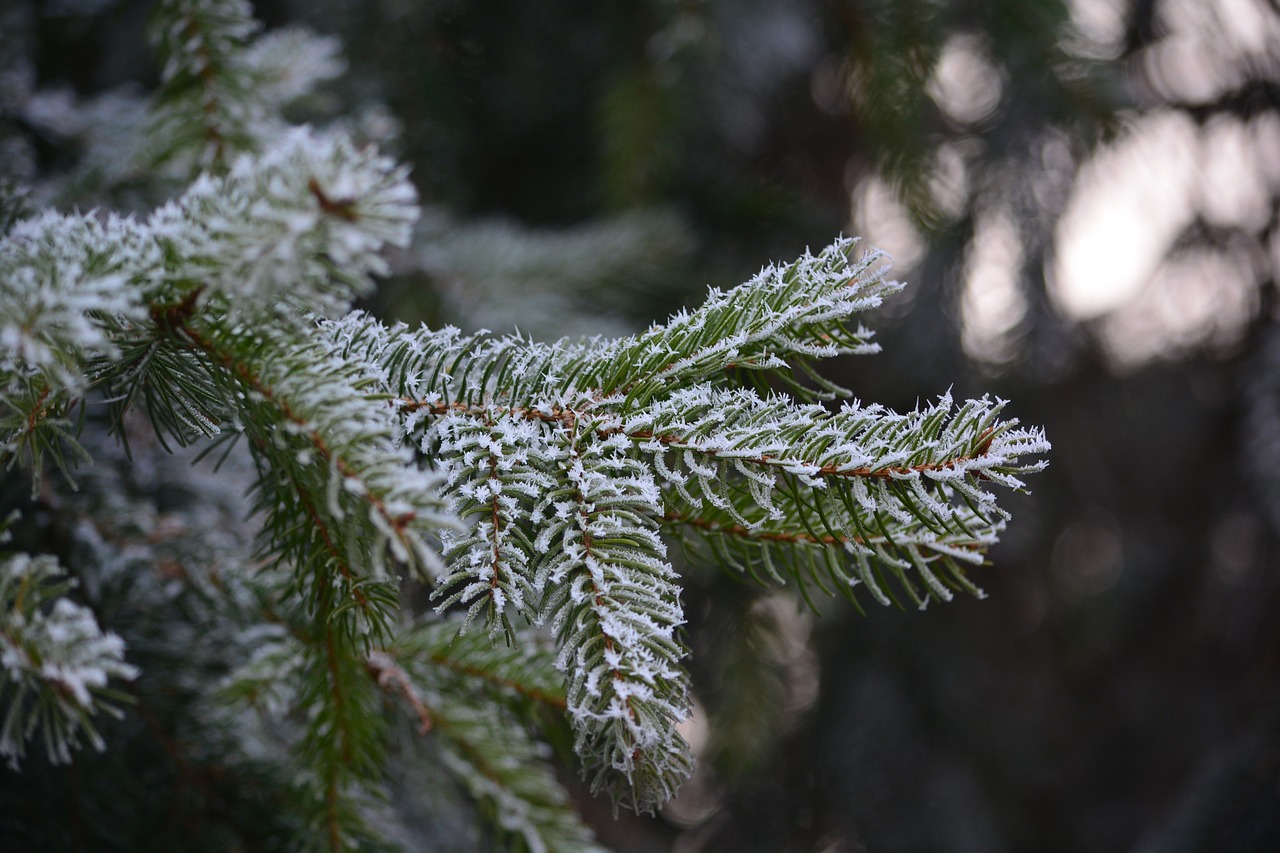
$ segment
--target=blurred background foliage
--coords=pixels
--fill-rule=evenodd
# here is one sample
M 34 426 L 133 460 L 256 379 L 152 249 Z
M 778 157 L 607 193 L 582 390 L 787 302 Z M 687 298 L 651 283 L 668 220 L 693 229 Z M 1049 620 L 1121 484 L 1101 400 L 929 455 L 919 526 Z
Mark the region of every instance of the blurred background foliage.
M 1273 0 L 665 0 L 594 3 L 581 0 L 265 0 L 254 5 L 269 27 L 297 21 L 342 38 L 349 72 L 311 108 L 318 117 L 342 114 L 410 163 L 428 206 L 423 238 L 369 307 L 390 316 L 550 335 L 640 327 L 700 298 L 706 283 L 730 287 L 771 259 L 787 259 L 844 231 L 890 251 L 911 289 L 872 319 L 886 352 L 841 363 L 837 379 L 865 398 L 904 408 L 948 390 L 1005 395 L 1024 422 L 1044 424 L 1056 449 L 1033 494 L 1009 502 L 1015 522 L 977 580 L 990 596 L 913 613 L 885 610 L 858 617 L 842 602 L 824 603 L 822 617 L 721 574 L 690 568 L 686 607 L 702 726 L 690 732 L 704 768 L 658 819 L 612 822 L 602 804 L 583 800 L 604 841 L 619 850 L 1259 851 L 1280 849 L 1280 339 L 1275 322 L 1280 200 L 1280 5 Z M 139 0 L 51 0 L 9 8 L 0 35 L 38 45 L 27 71 L 7 70 L 0 121 L 36 143 L 34 162 L 8 161 L 5 174 L 20 178 L 75 168 L 85 128 L 60 125 L 50 98 L 98 98 L 154 83 Z

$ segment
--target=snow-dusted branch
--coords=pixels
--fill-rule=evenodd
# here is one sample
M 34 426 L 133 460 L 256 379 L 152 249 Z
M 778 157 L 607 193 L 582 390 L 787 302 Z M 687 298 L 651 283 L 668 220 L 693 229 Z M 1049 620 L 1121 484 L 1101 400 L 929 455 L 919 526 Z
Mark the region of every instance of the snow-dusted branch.
M 417 213 L 416 193 L 403 168 L 369 148 L 358 148 L 346 136 L 318 133 L 304 128 L 288 132 L 264 156 L 240 156 L 224 177 L 201 176 L 180 198 L 156 211 L 146 224 L 168 258 L 164 281 L 180 294 L 200 285 L 208 288 L 208 296 L 224 299 L 223 309 L 242 319 L 273 310 L 281 320 L 346 311 L 352 299 L 369 291 L 372 276 L 387 271 L 380 253 L 386 245 L 406 246 Z
M 118 717 L 120 696 L 108 688 L 109 679 L 132 680 L 138 671 L 123 660 L 124 643 L 117 635 L 101 630 L 91 610 L 64 597 L 71 585 L 55 557 L 13 554 L 0 557 L 0 707 L 3 711 L 0 726 L 0 753 L 15 771 L 24 755 L 26 742 L 39 735 L 44 742 L 50 762 L 69 763 L 83 735 L 96 750 L 106 746 L 90 719 L 101 710 Z
M 1048 445 L 1041 432 L 1000 417 L 1005 403 L 984 398 L 956 405 L 948 395 L 907 415 L 854 402 L 835 409 L 734 385 L 734 367 L 783 376 L 819 357 L 872 350 L 869 333 L 850 319 L 899 287 L 884 280 L 877 254 L 851 260 L 852 241 L 841 240 L 817 254 L 768 270 L 731 292 L 713 291 L 708 303 L 635 337 L 547 343 L 386 325 L 359 314 L 319 324 L 335 350 L 382 365 L 381 388 L 404 436 L 446 473 L 451 501 L 466 530 L 446 537 L 447 581 L 437 594 L 443 608 L 460 605 L 511 635 L 510 614 L 555 625 L 579 754 L 593 786 L 638 809 L 650 808 L 671 796 L 690 760 L 675 728 L 689 710 L 676 628 L 682 623 L 678 587 L 658 532 L 663 525 L 702 540 L 709 555 L 758 579 L 851 597 L 860 586 L 886 604 L 900 593 L 919 606 L 963 590 L 978 594 L 963 567 L 980 563 L 1008 519 L 989 487 L 1023 488 L 1022 475 L 1040 470 Z
M 653 516 L 660 499 L 657 484 L 646 467 L 627 454 L 626 439 L 595 440 L 589 423 L 561 436 L 565 452 L 566 486 L 549 493 L 538 508 L 545 519 L 535 546 L 542 555 L 537 576 L 545 596 L 544 608 L 556 632 L 561 651 L 556 664 L 566 674 L 568 709 L 575 728 L 575 746 L 594 791 L 609 790 L 616 803 L 650 811 L 670 798 L 691 769 L 691 753 L 675 727 L 689 715 L 688 678 L 679 665 L 685 651 L 674 632 L 684 622 L 676 580 Z
M 186 177 L 201 169 L 221 168 L 241 154 L 265 151 L 288 128 L 279 115 L 282 107 L 310 92 L 318 83 L 337 77 L 343 67 L 335 40 L 297 29 L 280 30 L 253 38 L 261 28 L 247 0 L 162 0 L 157 9 L 151 35 L 162 62 L 160 90 L 157 94 L 147 130 L 149 158 Z
M 454 523 L 439 494 L 440 475 L 415 464 L 411 449 L 399 443 L 389 407 L 365 398 L 371 366 L 340 358 L 313 343 L 246 332 L 238 327 L 215 326 L 205 331 L 185 325 L 174 331 L 224 369 L 232 389 L 227 396 L 243 398 L 245 428 L 261 437 L 261 450 L 275 457 L 272 463 L 285 471 L 294 471 L 303 497 L 312 494 L 310 483 L 320 476 L 325 500 L 308 504 L 308 516 L 326 518 L 326 529 L 339 530 L 351 538 L 350 522 L 363 516 L 370 528 L 359 536 L 360 554 L 355 561 L 362 573 L 378 577 L 389 575 L 388 558 L 407 564 L 425 578 L 439 572 L 440 563 L 428 539 L 437 529 Z
M 386 687 L 399 691 L 421 729 L 423 712 L 430 717 L 432 732 L 439 736 L 447 765 L 476 798 L 493 810 L 499 831 L 515 838 L 530 851 L 577 853 L 604 853 L 572 807 L 569 799 L 548 764 L 549 750 L 533 739 L 511 712 L 512 705 L 533 702 L 564 708 L 563 684 L 553 676 L 552 655 L 535 636 L 522 633 L 517 644 L 493 644 L 484 635 L 459 634 L 460 620 L 443 619 L 420 622 L 404 633 L 395 646 L 375 659 Z

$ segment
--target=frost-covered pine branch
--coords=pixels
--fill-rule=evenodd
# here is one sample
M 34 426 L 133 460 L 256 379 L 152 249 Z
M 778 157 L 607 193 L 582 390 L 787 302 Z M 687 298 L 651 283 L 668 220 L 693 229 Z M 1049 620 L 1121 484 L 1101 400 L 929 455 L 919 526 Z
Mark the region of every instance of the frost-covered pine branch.
M 282 107 L 343 71 L 336 41 L 296 29 L 279 31 L 252 38 L 261 28 L 247 0 L 160 0 L 150 29 L 162 61 L 160 90 L 156 94 L 147 132 L 153 161 L 170 164 L 180 171 L 224 165 L 241 152 L 260 151 L 286 128 L 279 114 Z
M 732 292 L 713 291 L 706 304 L 632 338 L 546 343 L 384 325 L 360 314 L 320 324 L 336 346 L 389 366 L 383 389 L 402 413 L 404 434 L 446 473 L 453 504 L 468 527 L 446 538 L 448 569 L 438 590 L 441 609 L 461 604 L 472 618 L 483 613 L 492 630 L 506 629 L 513 614 L 555 627 L 578 744 L 593 786 L 638 809 L 652 808 L 669 798 L 690 766 L 676 727 L 688 715 L 687 680 L 681 667 L 679 587 L 658 530 L 663 526 L 694 532 L 717 554 L 763 580 L 788 581 L 852 597 L 862 588 L 885 604 L 900 592 L 918 605 L 973 588 L 962 565 L 979 563 L 1007 520 L 988 485 L 1022 488 L 1020 475 L 1041 469 L 1047 444 L 1040 432 L 999 418 L 1004 403 L 981 398 L 956 406 L 949 396 L 910 415 L 855 403 L 834 410 L 741 385 L 741 377 L 791 378 L 818 357 L 875 350 L 865 327 L 847 325 L 856 313 L 876 306 L 899 286 L 885 281 L 878 255 L 854 256 L 854 242 L 842 239 L 818 254 L 767 270 Z
M 82 736 L 95 748 L 102 751 L 107 745 L 90 719 L 100 711 L 118 716 L 123 695 L 107 685 L 111 679 L 130 680 L 137 676 L 137 669 L 123 660 L 124 644 L 118 635 L 102 631 L 92 611 L 65 596 L 72 586 L 56 559 L 47 555 L 33 556 L 19 553 L 0 556 L 0 713 L 0 752 L 17 771 L 29 740 L 39 737 L 51 762 L 68 763 Z
M 384 250 L 410 248 L 417 258 L 448 257 L 421 242 L 450 237 L 425 229 L 412 244 L 419 204 L 404 168 L 339 131 L 287 127 L 279 107 L 338 69 L 334 45 L 295 32 L 263 35 L 240 0 L 164 0 L 155 21 L 164 67 L 151 130 L 169 143 L 167 162 L 206 167 L 187 188 L 149 214 L 41 213 L 0 234 L 0 452 L 9 472 L 22 466 L 37 489 L 62 496 L 63 483 L 40 472 L 81 458 L 128 468 L 93 432 L 103 420 L 123 439 L 148 418 L 155 445 L 191 445 L 238 468 L 257 530 L 256 550 L 214 567 L 195 545 L 175 555 L 152 547 L 160 510 L 131 505 L 147 529 L 88 523 L 97 540 L 111 535 L 164 569 L 166 579 L 103 598 L 104 611 L 128 624 L 136 607 L 160 601 L 167 617 L 227 639 L 225 654 L 184 649 L 179 630 L 137 631 L 143 663 L 50 581 L 56 565 L 48 555 L 19 553 L 4 562 L 6 670 L 25 693 L 9 701 L 3 748 L 14 755 L 40 719 L 60 760 L 88 721 L 108 677 L 133 678 L 144 714 L 163 692 L 147 679 L 175 676 L 185 653 L 204 674 L 176 714 L 252 751 L 256 758 L 217 771 L 245 775 L 277 792 L 310 840 L 334 850 L 381 838 L 396 720 L 415 731 L 505 836 L 532 850 L 593 850 L 595 841 L 556 782 L 536 719 L 548 712 L 566 717 L 579 765 L 591 788 L 638 812 L 657 810 L 692 772 L 693 754 L 679 732 L 691 709 L 680 570 L 668 551 L 672 541 L 761 582 L 889 603 L 900 595 L 920 606 L 974 588 L 964 570 L 981 562 L 1008 520 L 992 489 L 1021 489 L 1049 449 L 1042 432 L 1003 417 L 1004 401 L 942 398 L 907 414 L 855 401 L 817 370 L 821 359 L 878 350 L 859 317 L 898 291 L 882 256 L 847 239 L 777 266 L 635 335 L 550 341 L 390 324 L 350 308 L 388 270 Z M 125 517 L 90 477 L 79 518 Z M 66 568 L 102 588 L 111 556 Z M 413 608 L 401 585 L 425 584 L 435 607 Z M 180 515 L 183 526 L 201 527 L 195 512 Z

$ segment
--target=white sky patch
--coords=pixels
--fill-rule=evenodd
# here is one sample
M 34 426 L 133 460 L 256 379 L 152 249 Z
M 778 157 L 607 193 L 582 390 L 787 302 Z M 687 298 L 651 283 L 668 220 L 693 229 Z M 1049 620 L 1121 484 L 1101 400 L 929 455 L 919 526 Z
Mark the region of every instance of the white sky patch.
M 1194 215 L 1199 146 L 1196 128 L 1189 116 L 1170 111 L 1152 112 L 1135 121 L 1128 134 L 1114 145 L 1104 148 L 1082 167 L 1070 201 L 1056 231 L 1057 259 L 1050 276 L 1050 295 L 1060 311 L 1071 320 L 1092 319 L 1116 309 L 1135 298 Z
M 1255 149 L 1255 162 L 1261 174 L 1273 191 L 1280 191 L 1280 157 L 1275 154 L 1280 151 L 1280 117 L 1273 112 L 1265 112 L 1256 117 L 1249 123 L 1249 132 L 1252 144 Z M 1270 156 L 1258 156 L 1256 152 L 1271 152 Z
M 996 364 L 1007 362 L 1015 355 L 1016 345 L 1015 333 L 1026 312 L 1026 301 L 1019 284 L 1023 258 L 1022 245 L 1017 228 L 1007 210 L 999 210 L 982 216 L 977 224 L 975 236 L 966 261 L 965 281 L 961 304 L 961 340 L 966 353 L 977 360 Z
M 981 38 L 969 34 L 960 34 L 950 37 L 943 47 L 927 87 L 928 93 L 945 115 L 957 124 L 966 125 L 977 123 L 990 116 L 997 109 L 1003 94 L 1003 79 L 1000 69 L 992 61 Z
M 1247 121 L 1223 117 L 1198 128 L 1188 116 L 1161 110 L 1138 119 L 1120 141 L 1098 152 L 1082 169 L 1057 233 L 1058 255 L 1050 276 L 1050 296 L 1063 315 L 1076 320 L 1098 320 L 1102 343 L 1118 364 L 1131 366 L 1165 354 L 1203 345 L 1225 345 L 1235 338 L 1257 309 L 1258 270 L 1269 261 L 1244 248 L 1174 250 L 1179 237 L 1198 215 L 1209 226 L 1257 235 L 1271 217 L 1271 196 L 1280 185 L 1280 121 L 1271 116 Z
M 925 248 L 923 239 L 906 209 L 891 186 L 879 176 L 873 175 L 862 180 L 852 194 L 854 227 L 852 231 L 863 236 L 867 244 L 883 250 L 892 257 L 894 274 L 901 278 L 917 265 L 923 256 Z
M 1068 42 L 1069 49 L 1078 55 L 1102 59 L 1116 58 L 1119 54 L 1122 46 L 1125 23 L 1125 0 L 1067 0 L 1073 33 Z
M 1171 258 L 1163 265 L 1138 297 L 1105 319 L 1101 328 L 1102 340 L 1109 354 L 1120 366 L 1137 365 L 1165 354 L 1203 345 L 1225 344 L 1235 340 L 1256 309 L 1258 297 L 1254 261 L 1249 255 L 1199 250 Z
M 1214 48 L 1193 37 L 1179 34 L 1169 36 L 1143 51 L 1139 57 L 1142 73 L 1156 91 L 1166 98 L 1194 104 L 1209 102 L 1230 86 L 1227 74 Z
M 1217 55 L 1228 54 L 1260 55 L 1266 52 L 1277 36 L 1277 22 L 1274 14 L 1265 8 L 1266 0 L 1162 0 L 1157 11 L 1159 25 L 1164 31 L 1192 41 Z
M 1140 55 L 1145 71 L 1156 91 L 1164 96 L 1194 103 L 1206 102 L 1237 86 L 1249 77 L 1277 69 L 1274 51 L 1280 36 L 1280 17 L 1266 7 L 1267 0 L 1164 0 L 1157 7 L 1157 26 L 1163 37 Z
M 1252 232 L 1262 231 L 1271 215 L 1271 192 L 1264 160 L 1280 161 L 1280 141 L 1274 138 L 1274 123 L 1269 147 L 1259 148 L 1259 142 L 1266 147 L 1267 141 L 1257 139 L 1249 125 L 1234 118 L 1222 117 L 1212 121 L 1202 130 L 1199 205 L 1205 220 L 1216 226 L 1237 228 Z M 1260 151 L 1268 151 L 1266 157 Z

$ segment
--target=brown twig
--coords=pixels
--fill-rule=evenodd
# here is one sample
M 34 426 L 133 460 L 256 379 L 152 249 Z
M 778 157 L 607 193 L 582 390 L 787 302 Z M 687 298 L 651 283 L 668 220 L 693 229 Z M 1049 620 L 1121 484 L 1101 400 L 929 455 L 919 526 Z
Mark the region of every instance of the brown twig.
M 366 667 L 380 688 L 388 692 L 397 692 L 404 697 L 413 710 L 419 721 L 418 733 L 425 736 L 433 727 L 431 716 L 427 707 L 406 673 L 387 651 L 371 651 L 365 662 Z

